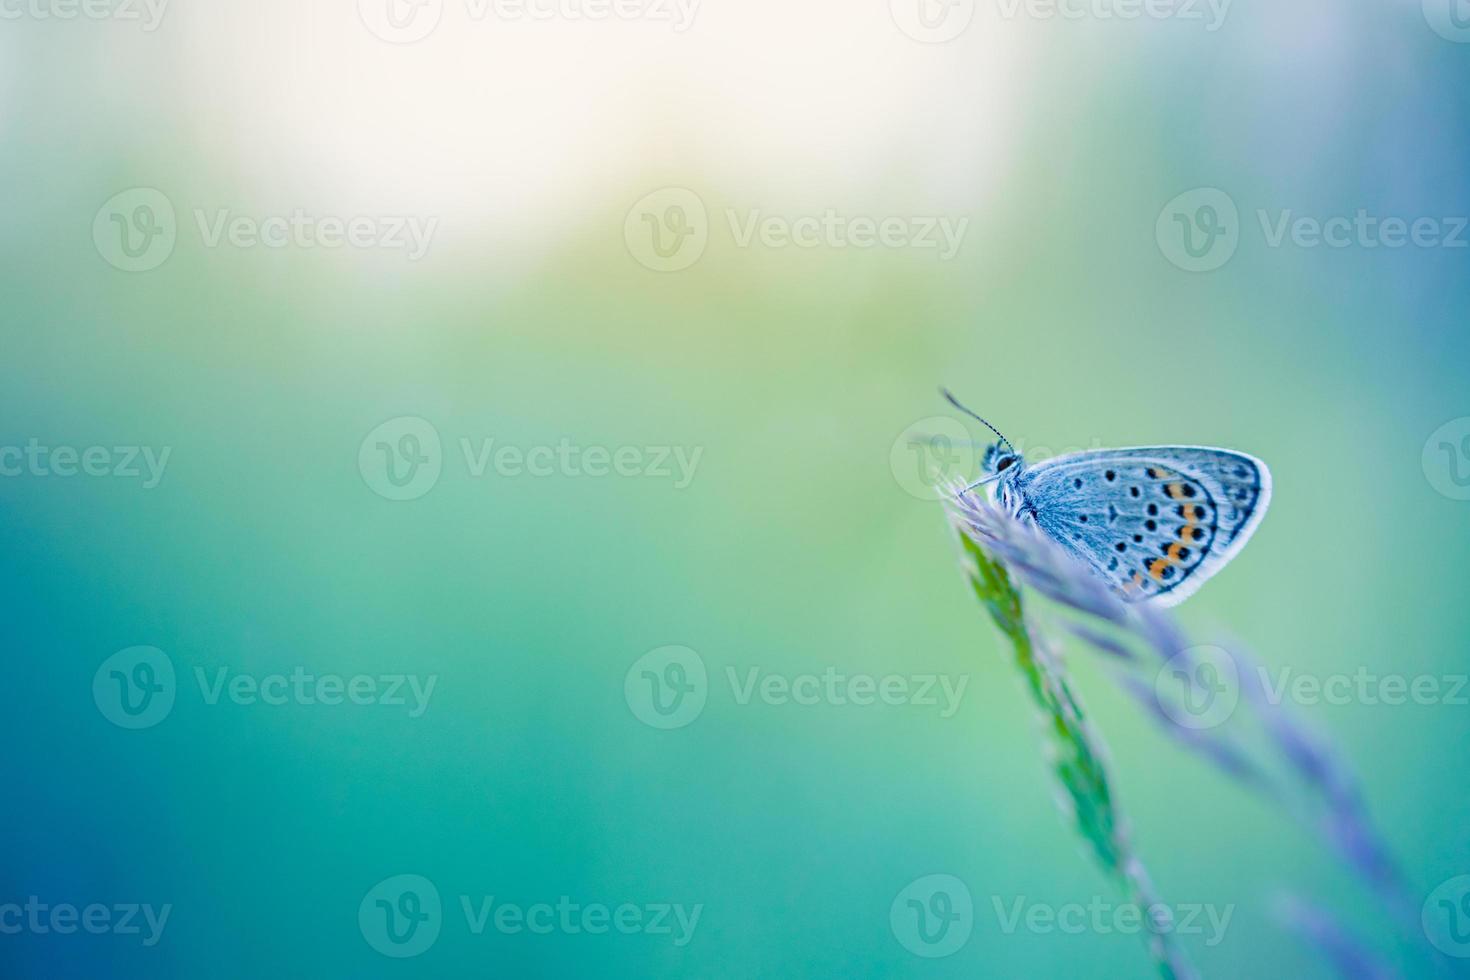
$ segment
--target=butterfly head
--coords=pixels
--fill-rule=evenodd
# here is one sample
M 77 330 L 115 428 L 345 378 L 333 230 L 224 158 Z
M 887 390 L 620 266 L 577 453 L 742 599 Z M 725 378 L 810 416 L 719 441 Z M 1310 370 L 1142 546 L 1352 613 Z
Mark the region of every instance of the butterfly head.
M 982 473 L 988 478 L 1013 479 L 1022 470 L 1024 463 L 1023 457 L 1007 443 L 996 443 L 988 447 L 982 461 Z

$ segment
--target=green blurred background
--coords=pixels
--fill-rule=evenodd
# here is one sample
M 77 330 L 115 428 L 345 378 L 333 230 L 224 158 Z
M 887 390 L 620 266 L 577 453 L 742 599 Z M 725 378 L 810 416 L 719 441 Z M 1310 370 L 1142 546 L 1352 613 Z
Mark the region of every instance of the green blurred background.
M 1056 809 L 1033 712 L 996 633 L 966 590 L 946 526 L 904 437 L 947 413 L 934 392 L 944 382 L 1032 451 L 1169 442 L 1236 446 L 1271 464 L 1276 498 L 1251 547 L 1179 612 L 1188 626 L 1238 635 L 1268 664 L 1302 674 L 1464 675 L 1470 506 L 1455 479 L 1470 457 L 1437 448 L 1468 433 L 1466 248 L 1272 245 L 1259 216 L 1436 218 L 1447 235 L 1470 209 L 1467 58 L 1448 7 L 1391 2 L 1239 4 L 1216 29 L 1187 18 L 1052 17 L 995 6 L 704 1 L 684 31 L 647 13 L 631 20 L 402 8 L 387 29 L 372 1 L 170 5 L 153 31 L 123 17 L 42 18 L 36 1 L 0 21 L 0 194 L 9 220 L 0 247 L 0 446 L 169 448 L 161 481 L 20 471 L 0 479 L 6 661 L 2 902 L 171 904 L 163 936 L 0 933 L 8 976 L 912 977 L 1149 975 L 1137 936 L 1003 929 L 993 907 L 1118 901 Z M 1088 654 L 1072 663 L 1148 868 L 1167 901 L 1235 907 L 1222 942 L 1184 941 L 1205 976 L 1331 976 L 1320 955 L 1272 915 L 1281 888 L 1315 896 L 1410 976 L 1426 966 L 1395 943 L 1370 895 L 1310 836 L 1167 742 Z M 1298 709 L 1345 751 L 1417 897 L 1470 869 L 1465 706 L 1355 703 Z M 438 219 L 427 255 L 380 248 L 210 246 L 197 223 L 233 215 Z M 793 219 L 830 210 L 845 217 L 968 220 L 961 249 L 741 246 L 726 213 Z M 703 905 L 693 936 L 471 931 L 460 896 L 514 904 Z M 195 680 L 233 674 L 436 677 L 422 715 L 389 704 L 209 703 Z M 956 713 L 919 704 L 741 703 L 726 676 L 941 675 L 968 684 Z M 472 473 L 461 446 L 516 446 L 659 447 L 700 453 L 692 478 Z M 890 906 L 911 881 L 953 874 L 974 897 L 974 931 L 952 956 L 915 956 L 890 924 Z M 380 882 L 405 873 L 430 880 L 444 903 L 437 940 L 414 957 L 381 956 L 358 912 Z M 110 656 L 137 645 L 158 648 L 177 673 L 172 710 L 138 731 L 114 724 L 92 682 Z M 708 670 L 703 712 L 679 729 L 645 725 L 628 672 L 652 649 L 691 648 Z M 1194 273 L 1167 235 L 1173 199 L 1216 187 L 1238 208 L 1234 230 Z M 440 440 L 438 481 L 413 500 L 387 499 L 374 432 L 398 449 L 403 417 L 423 418 Z M 176 242 L 130 273 L 106 234 L 140 216 L 130 189 L 155 188 L 172 208 Z M 667 272 L 653 255 L 650 223 L 693 232 Z M 439 16 L 417 41 L 390 25 Z

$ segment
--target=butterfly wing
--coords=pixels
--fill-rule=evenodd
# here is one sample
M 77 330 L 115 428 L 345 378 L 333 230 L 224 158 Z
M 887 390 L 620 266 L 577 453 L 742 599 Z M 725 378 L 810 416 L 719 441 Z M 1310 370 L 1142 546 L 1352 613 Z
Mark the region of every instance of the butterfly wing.
M 1271 492 L 1270 472 L 1262 461 L 1241 452 L 1214 448 L 1165 446 L 1089 451 L 1045 460 L 1017 476 L 1024 504 L 1042 530 L 1088 564 L 1130 601 L 1148 601 L 1170 607 L 1189 597 L 1243 548 L 1266 512 Z

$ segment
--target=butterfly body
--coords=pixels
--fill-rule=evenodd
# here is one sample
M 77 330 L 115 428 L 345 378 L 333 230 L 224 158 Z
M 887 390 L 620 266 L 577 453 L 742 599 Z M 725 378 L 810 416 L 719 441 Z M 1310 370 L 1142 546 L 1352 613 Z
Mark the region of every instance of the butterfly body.
M 1009 445 L 992 445 L 984 457 L 985 481 L 993 484 L 995 498 L 1017 518 L 1035 525 L 1100 576 L 1127 600 L 1169 607 L 1185 600 L 1240 552 L 1259 524 L 1271 499 L 1271 478 L 1265 463 L 1245 453 L 1212 447 L 1160 446 L 1088 451 L 1060 456 L 1030 466 Z

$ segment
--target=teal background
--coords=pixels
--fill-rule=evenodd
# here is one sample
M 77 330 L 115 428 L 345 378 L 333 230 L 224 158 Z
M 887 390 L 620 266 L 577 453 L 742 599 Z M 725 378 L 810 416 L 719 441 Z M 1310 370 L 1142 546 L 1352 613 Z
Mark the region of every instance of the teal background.
M 905 428 L 945 412 L 933 388 L 948 383 L 1020 443 L 1059 448 L 1180 442 L 1241 447 L 1272 465 L 1276 498 L 1251 547 L 1179 613 L 1189 627 L 1238 635 L 1266 662 L 1302 673 L 1464 674 L 1470 504 L 1440 494 L 1420 463 L 1430 433 L 1469 412 L 1466 249 L 1268 248 L 1255 213 L 1467 215 L 1467 47 L 1433 33 L 1416 3 L 1238 5 L 1218 33 L 1185 23 L 1003 20 L 987 7 L 956 41 L 924 46 L 901 35 L 883 4 L 731 7 L 710 0 L 687 35 L 648 25 L 521 25 L 391 47 L 369 36 L 349 5 L 172 8 L 157 33 L 115 23 L 8 20 L 0 24 L 0 195 L 8 221 L 0 246 L 0 444 L 171 446 L 164 482 L 25 476 L 0 479 L 6 752 L 0 901 L 172 903 L 164 939 L 151 949 L 126 936 L 0 935 L 0 961 L 11 976 L 904 976 L 1143 976 L 1151 967 L 1137 937 L 1002 932 L 991 899 L 1054 905 L 1115 896 L 1058 814 L 1032 711 L 997 636 L 966 590 L 939 507 L 904 490 L 889 461 Z M 1373 900 L 1311 835 L 1167 743 L 1085 652 L 1071 660 L 1144 859 L 1167 900 L 1236 906 L 1223 943 L 1184 943 L 1205 976 L 1330 976 L 1319 956 L 1273 917 L 1269 899 L 1283 887 L 1318 897 L 1410 976 L 1426 968 L 1394 942 Z M 1352 704 L 1299 709 L 1346 752 L 1416 897 L 1470 868 L 1465 706 Z M 422 262 L 372 252 L 205 248 L 188 224 L 188 209 L 439 214 L 441 233 Z M 920 251 L 736 248 L 720 217 L 724 209 L 969 216 L 969 236 L 953 262 Z M 695 480 L 467 476 L 458 438 L 510 443 L 703 447 Z M 518 902 L 703 903 L 692 943 L 645 935 L 470 935 L 457 896 Z M 206 705 L 191 675 L 225 666 L 240 672 L 438 675 L 423 718 L 387 706 Z M 723 676 L 755 666 L 768 673 L 943 674 L 970 678 L 961 707 L 737 704 Z M 128 275 L 103 261 L 89 235 L 99 205 L 131 186 L 160 188 L 180 211 L 179 246 L 158 270 Z M 677 274 L 644 269 L 622 237 L 631 203 L 669 184 L 698 192 L 715 226 L 704 257 Z M 1186 273 L 1160 253 L 1154 221 L 1170 198 L 1197 186 L 1222 188 L 1240 207 L 1240 249 L 1217 272 Z M 962 878 L 977 902 L 973 937 L 950 958 L 915 958 L 889 929 L 889 903 L 911 880 L 937 872 Z M 127 732 L 98 712 L 91 679 L 107 656 L 138 644 L 163 649 L 180 673 L 177 705 L 156 728 Z M 382 878 L 425 875 L 446 900 L 441 938 L 419 958 L 380 957 L 358 929 L 358 902 Z M 385 419 L 426 417 L 444 438 L 444 476 L 418 501 L 384 500 L 358 472 L 359 444 Z M 711 672 L 708 707 L 685 729 L 657 731 L 624 701 L 624 674 L 646 651 L 673 643 L 696 649 Z M 599 43 L 639 64 L 650 34 L 668 75 L 576 76 L 575 61 Z M 252 89 L 320 116 L 321 143 L 240 113 Z M 510 116 L 573 135 L 598 97 L 621 140 L 545 148 Z M 368 121 L 393 165 L 322 152 L 346 117 Z M 541 53 L 508 81 L 487 61 L 523 40 Z M 362 94 L 385 74 L 417 95 L 393 105 Z M 749 60 L 749 78 L 699 63 L 713 49 Z M 470 133 L 476 158 L 445 156 Z

